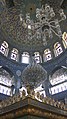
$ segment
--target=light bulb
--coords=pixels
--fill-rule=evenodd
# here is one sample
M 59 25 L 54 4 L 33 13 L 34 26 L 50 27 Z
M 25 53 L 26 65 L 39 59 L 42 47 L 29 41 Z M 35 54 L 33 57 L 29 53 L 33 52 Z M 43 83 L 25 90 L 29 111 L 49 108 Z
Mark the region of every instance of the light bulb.
M 50 6 L 46 4 L 45 7 L 45 11 L 48 12 L 50 11 Z
M 20 21 L 23 21 L 23 18 L 21 13 L 20 16 Z
M 40 9 L 38 7 L 36 10 L 36 18 L 39 18 L 40 16 Z
M 53 17 L 55 16 L 55 14 L 53 10 L 53 8 L 51 8 L 50 12 L 50 16 Z

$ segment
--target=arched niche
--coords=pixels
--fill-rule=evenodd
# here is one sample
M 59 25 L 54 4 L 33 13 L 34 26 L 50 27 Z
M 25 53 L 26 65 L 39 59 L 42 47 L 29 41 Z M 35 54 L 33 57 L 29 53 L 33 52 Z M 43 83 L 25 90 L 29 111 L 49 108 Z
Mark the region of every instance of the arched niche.
M 66 50 L 67 46 L 67 33 L 65 31 L 62 36 L 62 41 L 65 48 Z
M 21 60 L 21 63 L 29 64 L 30 56 L 28 52 L 23 52 Z
M 1 65 L 0 70 L 0 93 L 5 95 L 12 96 L 13 94 L 14 92 L 15 94 L 15 81 L 13 73 L 6 67 L 2 67 Z
M 38 63 L 42 63 L 42 58 L 39 52 L 34 52 L 34 58 L 37 64 Z
M 43 58 L 44 62 L 46 62 L 52 59 L 52 54 L 49 48 L 48 48 L 44 50 Z
M 54 53 L 55 57 L 59 56 L 63 51 L 61 44 L 58 42 L 57 41 L 54 45 Z
M 61 67 L 57 67 L 53 70 L 51 75 L 49 76 L 49 80 L 52 86 L 49 90 L 50 94 L 53 94 L 51 95 L 56 94 L 67 90 L 67 67 L 63 66 L 59 66 Z
M 9 50 L 9 46 L 7 42 L 5 41 L 4 40 L 0 47 L 0 51 L 3 55 L 7 57 L 8 55 Z
M 17 49 L 15 48 L 13 48 L 11 52 L 11 59 L 17 61 L 19 61 L 19 53 Z

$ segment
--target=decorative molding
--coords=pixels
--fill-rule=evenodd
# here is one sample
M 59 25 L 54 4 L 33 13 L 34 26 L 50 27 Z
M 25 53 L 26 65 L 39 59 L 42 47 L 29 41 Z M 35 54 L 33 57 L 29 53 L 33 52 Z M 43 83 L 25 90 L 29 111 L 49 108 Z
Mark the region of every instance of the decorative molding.
M 0 114 L 0 119 L 10 119 L 26 116 L 27 115 L 28 117 L 28 115 L 40 117 L 43 118 L 41 117 L 45 118 L 45 117 L 49 119 L 67 119 L 67 114 L 64 110 L 64 114 L 63 115 L 63 110 L 59 110 L 61 109 L 57 110 L 57 108 L 52 109 L 55 111 L 53 111 L 51 110 L 52 106 L 49 110 L 49 105 L 46 106 L 45 104 L 35 100 L 33 100 L 29 97 L 25 99 L 24 98 L 23 102 L 21 102 L 21 107 L 17 107 L 15 104 L 16 108 L 17 109 L 11 109 L 11 111 L 9 111 L 3 114 Z M 18 103 L 19 104 L 20 106 L 20 103 Z M 34 104 L 35 102 L 35 106 Z M 57 112 L 58 111 L 60 112 Z

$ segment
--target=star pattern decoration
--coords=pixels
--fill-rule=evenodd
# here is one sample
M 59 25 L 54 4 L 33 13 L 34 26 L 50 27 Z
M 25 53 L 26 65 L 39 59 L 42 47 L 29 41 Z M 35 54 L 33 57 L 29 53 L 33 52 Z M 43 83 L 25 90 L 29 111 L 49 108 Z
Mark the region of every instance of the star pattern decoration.
M 42 41 L 40 40 L 35 41 L 37 40 L 35 39 L 31 41 L 31 40 L 26 37 L 28 37 L 27 34 L 27 29 L 23 27 L 23 24 L 20 20 L 19 13 L 20 15 L 20 11 L 19 4 L 18 6 L 14 6 L 14 7 L 7 9 L 5 7 L 0 15 L 0 19 L 1 25 L 0 27 L 3 32 L 4 33 L 6 37 L 8 37 L 9 40 L 8 41 L 10 44 L 11 42 L 18 46 L 19 45 L 22 49 L 22 47 L 25 48 L 27 47 L 28 48 L 36 47 L 36 43 L 38 47 L 40 47 L 42 43 Z

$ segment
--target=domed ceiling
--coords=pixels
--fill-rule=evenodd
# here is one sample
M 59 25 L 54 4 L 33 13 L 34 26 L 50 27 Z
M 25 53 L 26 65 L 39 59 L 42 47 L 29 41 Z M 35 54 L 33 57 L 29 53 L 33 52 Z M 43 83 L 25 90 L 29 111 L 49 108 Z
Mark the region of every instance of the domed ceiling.
M 0 3 L 0 35 L 2 35 L 0 41 L 1 42 L 3 41 L 1 40 L 6 40 L 9 44 L 10 45 L 14 47 L 15 47 L 21 51 L 39 51 L 43 50 L 48 47 L 52 48 L 55 42 L 60 41 L 61 43 L 61 38 L 58 38 L 53 32 L 52 35 L 53 33 L 53 38 L 47 38 L 46 41 L 45 45 L 43 44 L 43 40 L 38 38 L 38 40 L 36 37 L 32 38 L 33 39 L 28 38 L 28 30 L 26 25 L 25 23 L 23 27 L 23 24 L 22 19 L 20 21 L 20 15 L 24 15 L 21 17 L 25 17 L 23 19 L 25 19 L 26 14 L 29 13 L 30 13 L 31 20 L 32 18 L 34 22 L 36 21 L 36 17 L 35 12 L 36 12 L 36 8 L 41 8 L 41 6 L 47 3 L 48 5 L 48 2 L 50 6 L 53 7 L 56 13 L 58 12 L 57 8 L 57 4 L 59 6 L 58 8 L 58 10 L 64 1 L 65 0 L 57 0 L 59 1 L 55 0 L 56 1 L 50 0 L 41 0 L 43 1 L 39 0 L 1 0 Z M 67 26 L 66 20 L 60 23 L 60 25 L 62 32 L 67 31 L 67 27 L 66 29 L 65 25 Z M 33 37 L 34 36 L 36 32 L 36 28 L 33 32 L 32 30 Z M 66 15 L 66 10 L 65 13 Z

